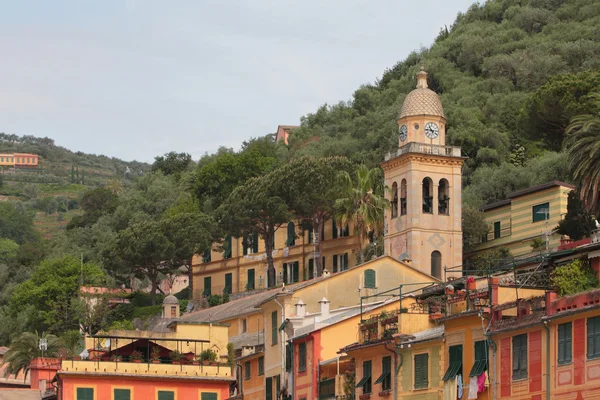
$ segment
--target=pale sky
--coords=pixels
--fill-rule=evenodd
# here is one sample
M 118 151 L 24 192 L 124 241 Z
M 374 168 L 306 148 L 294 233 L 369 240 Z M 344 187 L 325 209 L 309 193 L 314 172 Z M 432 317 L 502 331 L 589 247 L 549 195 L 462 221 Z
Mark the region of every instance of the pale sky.
M 452 24 L 459 11 L 465 12 L 474 0 L 301 0 L 295 1 L 256 0 L 238 1 L 216 0 L 94 0 L 50 1 L 0 0 L 0 132 L 51 137 L 58 144 L 72 150 L 150 162 L 157 156 L 170 151 L 189 152 L 195 159 L 222 146 L 238 148 L 243 140 L 275 132 L 278 124 L 298 125 L 301 116 L 316 111 L 320 105 L 347 101 L 361 84 L 374 82 L 383 72 L 421 46 L 430 46 L 442 26 Z

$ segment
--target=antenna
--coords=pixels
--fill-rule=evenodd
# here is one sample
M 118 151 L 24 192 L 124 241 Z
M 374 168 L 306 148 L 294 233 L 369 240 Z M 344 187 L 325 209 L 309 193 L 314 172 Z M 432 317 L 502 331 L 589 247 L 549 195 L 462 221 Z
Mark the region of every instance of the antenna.
M 40 338 L 38 348 L 39 346 L 39 350 L 41 350 L 42 354 L 42 359 L 44 356 L 44 351 L 47 351 L 48 346 L 48 342 L 46 338 Z

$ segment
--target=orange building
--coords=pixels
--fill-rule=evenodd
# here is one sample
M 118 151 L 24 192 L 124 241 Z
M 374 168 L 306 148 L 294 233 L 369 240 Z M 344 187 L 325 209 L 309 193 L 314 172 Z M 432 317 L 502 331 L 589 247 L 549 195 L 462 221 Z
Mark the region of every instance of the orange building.
M 0 166 L 25 167 L 34 167 L 38 165 L 38 155 L 34 154 L 26 153 L 0 153 Z

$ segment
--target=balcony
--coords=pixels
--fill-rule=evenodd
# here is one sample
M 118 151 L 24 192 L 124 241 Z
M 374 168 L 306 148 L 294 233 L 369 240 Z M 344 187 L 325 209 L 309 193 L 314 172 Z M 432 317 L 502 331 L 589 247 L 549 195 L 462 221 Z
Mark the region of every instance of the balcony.
M 336 398 L 336 378 L 326 379 L 319 382 L 319 400 L 334 399 Z
M 405 145 L 400 147 L 395 154 L 389 152 L 385 157 L 385 162 L 393 158 L 409 153 L 415 153 L 433 155 L 444 156 L 457 157 L 461 157 L 461 147 L 447 146 L 437 145 L 422 143 L 414 142 L 410 142 Z

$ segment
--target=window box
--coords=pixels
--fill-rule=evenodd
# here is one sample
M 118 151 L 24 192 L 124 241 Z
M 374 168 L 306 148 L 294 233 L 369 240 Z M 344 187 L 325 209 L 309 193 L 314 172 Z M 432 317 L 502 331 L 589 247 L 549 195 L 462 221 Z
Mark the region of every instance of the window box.
M 383 391 L 382 391 L 377 394 L 381 397 L 386 397 L 390 395 L 391 393 L 391 389 Z
M 437 312 L 435 313 L 429 314 L 429 317 L 430 321 L 434 321 L 440 319 L 444 317 L 444 314 Z
M 364 394 L 360 396 L 360 400 L 367 400 L 371 398 L 371 394 Z

